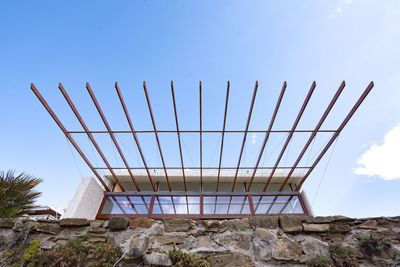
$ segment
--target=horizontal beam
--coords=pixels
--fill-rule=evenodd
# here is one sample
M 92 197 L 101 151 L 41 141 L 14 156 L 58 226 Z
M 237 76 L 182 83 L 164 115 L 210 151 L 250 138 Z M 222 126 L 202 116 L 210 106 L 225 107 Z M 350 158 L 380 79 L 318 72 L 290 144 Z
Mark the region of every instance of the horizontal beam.
M 189 169 L 199 170 L 201 168 L 199 167 L 192 166 L 189 166 L 185 167 L 186 170 Z M 204 169 L 213 170 L 218 170 L 219 168 L 219 167 L 202 167 L 203 171 Z M 234 170 L 238 167 L 220 167 L 220 168 L 221 169 L 230 170 Z M 165 167 L 165 169 L 176 170 L 178 169 L 181 170 L 181 167 Z M 130 167 L 130 169 L 143 170 L 147 169 L 144 167 Z M 295 168 L 298 169 L 308 169 L 312 167 L 306 166 L 299 166 Z M 280 167 L 276 167 L 276 169 L 290 169 L 293 167 L 291 166 L 282 167 L 278 166 Z M 246 170 L 254 169 L 254 167 L 239 167 L 239 169 Z M 164 167 L 146 167 L 149 169 L 164 169 Z M 275 167 L 258 167 L 258 169 L 272 169 Z M 127 169 L 124 167 L 111 167 L 111 169 Z M 109 169 L 106 167 L 96 167 L 93 169 Z
M 153 133 L 156 131 L 152 130 L 137 130 L 133 132 L 134 131 L 124 130 L 114 130 L 110 132 L 112 133 L 130 134 L 135 133 Z M 218 130 L 202 130 L 202 133 L 244 133 L 247 131 L 241 130 L 224 130 L 226 131 Z M 174 130 L 157 130 L 158 133 L 200 133 L 200 132 L 199 130 L 178 130 L 180 131 Z M 289 130 L 273 130 L 269 131 L 263 130 L 248 130 L 247 132 L 250 133 L 287 133 L 292 132 Z M 108 131 L 96 130 L 92 130 L 94 131 L 89 131 L 89 133 L 100 134 L 108 134 L 109 132 Z M 333 133 L 337 131 L 338 130 L 325 129 L 317 131 L 320 133 Z M 315 130 L 295 130 L 294 133 L 311 133 Z M 83 134 L 87 132 L 83 131 L 67 131 L 68 133 L 73 134 Z

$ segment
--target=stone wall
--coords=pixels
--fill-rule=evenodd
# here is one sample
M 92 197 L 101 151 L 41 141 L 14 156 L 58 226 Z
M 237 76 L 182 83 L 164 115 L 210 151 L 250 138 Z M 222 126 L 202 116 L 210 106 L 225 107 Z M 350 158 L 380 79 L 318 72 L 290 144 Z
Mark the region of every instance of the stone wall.
M 329 247 L 333 245 L 341 245 L 351 251 L 358 263 L 364 266 L 400 266 L 400 217 L 383 218 L 353 219 L 342 216 L 318 217 L 279 216 L 281 217 L 259 217 L 224 220 L 203 220 L 195 221 L 187 219 L 169 219 L 161 221 L 155 221 L 145 218 L 141 218 L 130 220 L 120 217 L 115 217 L 107 221 L 89 221 L 85 219 L 65 219 L 58 221 L 39 221 L 35 222 L 24 219 L 0 219 L 0 245 L 3 250 L 13 242 L 21 242 L 21 232 L 28 230 L 25 237 L 27 241 L 32 240 L 40 240 L 41 249 L 50 249 L 55 246 L 63 245 L 69 240 L 89 233 L 88 245 L 95 246 L 103 243 L 111 243 L 117 245 L 126 253 L 124 259 L 119 266 L 137 266 L 133 258 L 141 253 L 144 266 L 156 265 L 167 266 L 172 265 L 167 254 L 175 245 L 185 251 L 196 252 L 207 259 L 211 266 L 258 266 L 289 265 L 293 266 L 305 265 L 307 261 L 321 255 L 329 257 Z M 366 236 L 374 236 L 388 243 L 390 247 L 378 256 L 367 256 L 359 246 L 359 239 Z

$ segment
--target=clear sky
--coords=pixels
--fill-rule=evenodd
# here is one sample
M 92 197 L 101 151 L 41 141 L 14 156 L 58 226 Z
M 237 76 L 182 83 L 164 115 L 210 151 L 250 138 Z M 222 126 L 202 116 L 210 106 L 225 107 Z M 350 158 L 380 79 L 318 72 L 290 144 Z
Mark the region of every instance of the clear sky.
M 40 204 L 62 204 L 72 196 L 83 175 L 93 175 L 78 156 L 76 166 L 70 144 L 28 87 L 33 81 L 69 129 L 77 129 L 77 124 L 57 88 L 58 81 L 63 83 L 91 129 L 104 129 L 85 89 L 85 83 L 89 81 L 114 129 L 126 129 L 113 85 L 118 80 L 138 129 L 151 129 L 141 82 L 146 79 L 159 129 L 173 128 L 169 81 L 175 80 L 177 100 L 182 129 L 198 129 L 198 81 L 203 80 L 204 129 L 221 129 L 226 81 L 230 79 L 232 90 L 228 127 L 235 129 L 244 129 L 254 83 L 258 79 L 260 86 L 251 127 L 255 129 L 265 129 L 283 81 L 287 81 L 288 87 L 276 129 L 289 129 L 312 81 L 317 81 L 316 91 L 299 127 L 311 129 L 343 79 L 347 81 L 345 91 L 324 128 L 336 127 L 371 80 L 375 81 L 375 87 L 341 135 L 328 166 L 327 162 L 330 152 L 304 184 L 316 215 L 341 214 L 356 217 L 388 215 L 400 215 L 400 153 L 400 104 L 400 1 L 383 1 L 355 0 L 312 1 L 145 1 L 0 1 L 0 119 L 2 127 L 0 133 L 0 169 L 23 171 L 45 179 L 39 188 L 43 193 Z M 245 162 L 251 164 L 257 152 L 254 145 L 260 144 L 262 136 L 250 136 Z M 237 157 L 241 138 L 226 152 L 227 157 Z M 157 164 L 156 149 L 149 142 L 147 156 Z M 206 146 L 211 161 L 217 137 Z M 185 140 L 188 154 L 199 148 L 189 140 Z M 175 144 L 165 141 L 166 151 L 173 151 Z

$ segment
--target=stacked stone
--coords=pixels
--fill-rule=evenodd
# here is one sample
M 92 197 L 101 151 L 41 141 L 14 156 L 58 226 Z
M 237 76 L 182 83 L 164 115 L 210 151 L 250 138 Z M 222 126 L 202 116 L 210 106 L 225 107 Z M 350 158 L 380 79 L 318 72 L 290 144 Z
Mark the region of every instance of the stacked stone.
M 305 265 L 307 261 L 319 256 L 329 256 L 329 245 L 340 245 L 352 251 L 360 264 L 371 265 L 389 265 L 396 266 L 400 265 L 400 217 L 384 218 L 353 219 L 342 216 L 314 217 L 300 216 L 281 216 L 279 217 L 258 217 L 224 220 L 202 220 L 196 221 L 188 219 L 168 219 L 157 221 L 146 218 L 139 218 L 131 220 L 123 217 L 114 217 L 107 221 L 79 219 L 63 219 L 59 221 L 49 221 L 45 220 L 31 221 L 24 219 L 0 219 L 0 248 L 4 249 L 12 242 L 18 242 L 15 236 L 29 225 L 28 240 L 40 240 L 41 249 L 50 249 L 58 245 L 65 245 L 67 241 L 77 237 L 89 234 L 88 243 L 94 247 L 102 243 L 111 243 L 121 248 L 125 255 L 121 266 L 136 266 L 137 260 L 143 260 L 146 266 L 168 266 L 172 265 L 167 252 L 176 246 L 186 252 L 194 252 L 200 254 L 213 266 L 263 266 L 283 264 L 294 265 Z M 362 253 L 358 244 L 359 237 L 375 236 L 387 242 L 391 245 L 390 249 L 379 257 L 368 257 Z

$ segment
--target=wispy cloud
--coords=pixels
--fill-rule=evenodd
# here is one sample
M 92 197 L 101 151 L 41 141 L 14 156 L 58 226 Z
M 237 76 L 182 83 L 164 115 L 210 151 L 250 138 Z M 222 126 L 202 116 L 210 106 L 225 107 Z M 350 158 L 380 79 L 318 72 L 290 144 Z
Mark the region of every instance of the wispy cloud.
M 256 137 L 257 137 L 255 133 L 252 133 L 251 140 L 251 144 L 255 144 L 256 142 Z
M 384 142 L 381 144 L 374 144 L 370 146 L 368 150 L 364 153 L 358 161 L 359 167 L 355 169 L 355 173 L 360 175 L 377 176 L 385 180 L 391 180 L 400 179 L 400 170 L 399 166 L 400 152 L 400 125 L 395 127 L 387 133 L 384 137 Z

